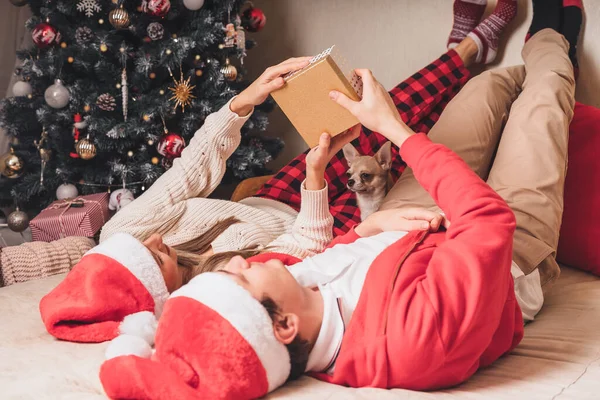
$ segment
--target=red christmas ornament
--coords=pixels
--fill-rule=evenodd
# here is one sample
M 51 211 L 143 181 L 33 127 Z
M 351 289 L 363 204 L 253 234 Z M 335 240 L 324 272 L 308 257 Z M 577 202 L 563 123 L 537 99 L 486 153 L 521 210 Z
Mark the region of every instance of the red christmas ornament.
M 264 13 L 260 8 L 250 7 L 243 12 L 243 25 L 245 29 L 251 32 L 257 32 L 263 29 L 266 23 L 266 17 Z
M 37 47 L 42 49 L 58 43 L 60 42 L 61 36 L 60 32 L 54 27 L 47 23 L 41 23 L 36 25 L 32 32 L 32 38 Z
M 186 145 L 184 139 L 179 135 L 175 133 L 167 133 L 163 135 L 157 145 L 157 149 L 158 153 L 164 157 L 171 158 L 175 158 L 180 157 L 182 152 Z
M 142 3 L 142 8 L 143 12 L 153 16 L 162 18 L 166 16 L 170 9 L 171 5 L 170 0 L 144 0 Z

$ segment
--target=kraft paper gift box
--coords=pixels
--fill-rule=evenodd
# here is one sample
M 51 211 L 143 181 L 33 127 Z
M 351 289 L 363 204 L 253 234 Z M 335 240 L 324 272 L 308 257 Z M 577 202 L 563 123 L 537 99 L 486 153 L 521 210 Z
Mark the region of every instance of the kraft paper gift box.
M 346 95 L 357 102 L 362 94 L 362 80 L 353 72 L 345 76 L 335 59 L 341 58 L 333 54 L 334 45 L 320 54 L 312 58 L 308 66 L 298 71 L 293 72 L 284 77 L 286 82 L 284 87 L 272 93 L 274 99 L 305 141 L 311 148 L 318 145 L 320 135 L 325 131 L 333 137 L 360 123 L 351 113 L 330 99 L 329 94 L 330 90 L 336 90 Z
M 108 207 L 109 197 L 109 193 L 100 193 L 92 195 L 80 196 L 73 199 L 68 199 L 56 201 L 42 211 L 34 218 L 30 222 L 33 241 L 44 241 L 48 242 L 70 236 L 75 236 L 94 237 L 96 234 L 109 219 L 109 212 Z

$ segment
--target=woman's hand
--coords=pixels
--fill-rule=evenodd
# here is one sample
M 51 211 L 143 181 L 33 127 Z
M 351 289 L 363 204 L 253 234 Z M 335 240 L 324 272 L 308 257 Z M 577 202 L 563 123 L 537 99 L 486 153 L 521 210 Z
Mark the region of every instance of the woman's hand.
M 358 69 L 354 71 L 362 78 L 363 84 L 363 92 L 361 101 L 354 101 L 338 91 L 332 91 L 330 94 L 331 99 L 335 101 L 355 116 L 359 120 L 361 124 L 371 130 L 378 132 L 387 138 L 399 147 L 410 135 L 414 133 L 401 119 L 397 109 L 388 93 L 383 86 L 379 83 L 368 69 Z
M 258 77 L 255 81 L 237 96 L 230 105 L 231 110 L 241 116 L 246 116 L 252 111 L 253 107 L 262 104 L 272 92 L 284 86 L 285 82 L 282 76 L 290 72 L 298 70 L 308 65 L 311 57 L 301 57 L 299 58 L 291 58 L 277 65 L 267 68 L 262 75 Z
M 332 138 L 328 133 L 322 133 L 319 141 L 319 145 L 310 150 L 306 157 L 306 174 L 307 178 L 306 185 L 306 189 L 311 190 L 319 190 L 325 187 L 324 175 L 327 166 L 333 157 L 348 143 L 357 138 L 360 134 L 360 125 L 357 125 L 346 131 Z
M 357 226 L 355 230 L 358 235 L 362 237 L 366 237 L 389 231 L 403 231 L 428 230 L 431 232 L 437 232 L 441 225 L 448 229 L 450 224 L 444 215 L 421 208 L 410 208 L 406 209 L 393 209 L 378 211 L 370 215 L 367 219 Z

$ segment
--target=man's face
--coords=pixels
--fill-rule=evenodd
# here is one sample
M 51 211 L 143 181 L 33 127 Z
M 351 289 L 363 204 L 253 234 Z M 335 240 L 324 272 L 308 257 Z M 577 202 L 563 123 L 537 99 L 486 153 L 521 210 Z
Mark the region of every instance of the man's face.
M 252 296 L 259 301 L 269 298 L 273 300 L 284 312 L 296 312 L 304 303 L 306 289 L 299 285 L 295 279 L 282 262 L 276 259 L 270 260 L 264 263 L 250 263 L 239 255 L 230 260 L 220 273 L 224 273 L 231 279 L 251 293 Z

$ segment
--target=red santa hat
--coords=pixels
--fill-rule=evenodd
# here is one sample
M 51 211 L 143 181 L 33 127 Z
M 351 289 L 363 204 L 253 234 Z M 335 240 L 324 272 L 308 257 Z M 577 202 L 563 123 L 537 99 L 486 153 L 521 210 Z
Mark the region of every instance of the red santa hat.
M 247 291 L 226 276 L 218 273 L 205 273 L 194 278 L 190 283 L 173 293 L 167 302 L 156 333 L 155 352 L 150 358 L 149 348 L 136 355 L 135 349 L 123 346 L 127 340 L 122 336 L 111 342 L 107 351 L 108 360 L 101 367 L 100 378 L 106 393 L 111 398 L 131 398 L 142 399 L 169 398 L 182 400 L 189 399 L 233 399 L 238 400 L 260 398 L 285 383 L 290 373 L 290 358 L 286 347 L 276 339 L 273 329 L 273 323 L 266 309 Z M 130 344 L 135 347 L 135 341 L 131 339 Z M 121 347 L 120 351 L 115 351 L 114 347 Z
M 129 234 L 117 233 L 88 252 L 59 285 L 43 298 L 40 303 L 40 314 L 48 332 L 59 339 L 76 342 L 101 342 L 113 339 L 120 334 L 127 333 L 141 337 L 152 345 L 158 318 L 169 295 L 162 273 L 150 251 L 139 241 Z

